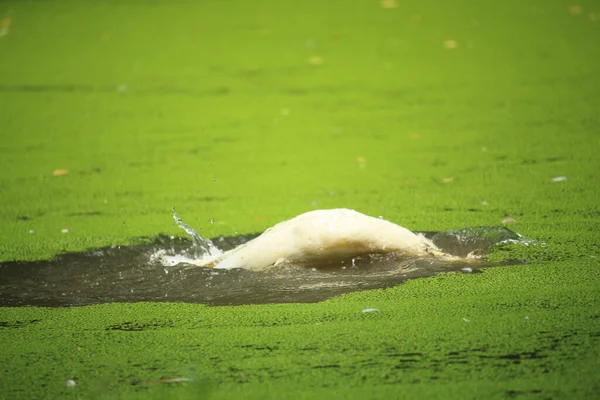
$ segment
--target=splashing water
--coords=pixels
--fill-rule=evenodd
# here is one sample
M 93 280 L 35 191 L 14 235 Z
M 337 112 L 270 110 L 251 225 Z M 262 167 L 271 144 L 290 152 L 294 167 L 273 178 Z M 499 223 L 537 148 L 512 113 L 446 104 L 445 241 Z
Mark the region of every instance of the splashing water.
M 222 305 L 304 302 L 321 301 L 333 296 L 353 291 L 391 287 L 411 279 L 430 276 L 445 272 L 478 273 L 482 267 L 497 266 L 485 262 L 447 261 L 436 259 L 419 259 L 377 254 L 355 257 L 330 265 L 321 265 L 310 268 L 286 264 L 266 271 L 230 270 L 218 270 L 190 265 L 194 261 L 208 257 L 215 257 L 259 235 L 214 238 L 220 248 L 187 225 L 174 213 L 175 223 L 191 237 L 191 241 L 179 238 L 158 237 L 152 243 L 126 247 L 114 246 L 90 252 L 60 255 L 51 260 L 28 262 L 8 262 L 0 264 L 0 306 L 73 306 L 111 302 L 172 301 Z M 456 231 L 423 233 L 447 253 L 463 256 L 475 252 L 486 252 L 492 247 L 506 243 L 513 243 L 529 245 L 535 243 L 503 227 L 474 227 Z
M 221 255 L 224 253 L 218 249 L 210 239 L 203 238 L 200 234 L 183 222 L 181 218 L 176 214 L 173 207 L 173 217 L 178 226 L 186 232 L 192 239 L 194 246 L 193 250 L 196 250 L 194 255 L 199 259 L 205 256 L 209 256 L 216 257 Z

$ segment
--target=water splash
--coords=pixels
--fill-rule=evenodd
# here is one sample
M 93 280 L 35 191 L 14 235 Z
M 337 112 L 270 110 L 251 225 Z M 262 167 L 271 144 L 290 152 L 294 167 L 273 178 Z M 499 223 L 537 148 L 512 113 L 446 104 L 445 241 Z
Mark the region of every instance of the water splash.
M 181 218 L 176 214 L 173 207 L 173 217 L 178 226 L 186 232 L 192 239 L 195 248 L 190 249 L 192 254 L 198 259 L 201 259 L 207 256 L 217 257 L 223 254 L 223 252 L 217 248 L 211 240 L 203 237 L 196 231 L 192 228 L 183 222 Z
M 526 238 L 520 234 L 502 226 L 479 226 L 477 227 L 470 227 L 455 231 L 439 232 L 431 236 L 431 240 L 443 251 L 450 254 L 462 257 L 468 257 L 471 255 L 482 255 L 488 252 L 495 247 L 510 243 L 521 245 L 537 245 L 536 241 Z

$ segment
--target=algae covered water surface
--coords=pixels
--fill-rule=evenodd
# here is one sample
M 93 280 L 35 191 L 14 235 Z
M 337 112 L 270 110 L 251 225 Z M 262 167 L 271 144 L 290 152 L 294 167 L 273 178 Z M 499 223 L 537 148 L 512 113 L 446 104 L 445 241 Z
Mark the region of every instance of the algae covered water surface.
M 502 224 L 547 246 L 506 246 L 493 251 L 488 261 L 522 260 L 528 264 L 488 269 L 480 274 L 446 274 L 382 290 L 348 294 L 319 303 L 225 307 L 167 303 L 111 304 L 69 308 L 0 308 L 1 396 L 8 398 L 146 398 L 150 397 L 341 398 L 593 398 L 598 392 L 600 314 L 598 259 L 599 227 L 598 118 L 600 9 L 595 1 L 392 1 L 351 0 L 307 1 L 234 0 L 225 2 L 144 2 L 6 1 L 0 4 L 0 200 L 0 259 L 2 263 L 46 260 L 60 254 L 147 243 L 160 234 L 181 236 L 170 216 L 172 207 L 205 237 L 234 236 L 260 232 L 276 223 L 312 209 L 346 207 L 390 220 L 415 231 L 444 231 Z

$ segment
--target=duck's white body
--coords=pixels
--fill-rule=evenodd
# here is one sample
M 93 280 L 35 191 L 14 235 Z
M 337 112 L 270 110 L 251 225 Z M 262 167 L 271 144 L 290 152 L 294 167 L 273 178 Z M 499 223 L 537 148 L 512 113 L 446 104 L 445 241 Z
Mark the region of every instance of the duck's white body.
M 332 209 L 311 211 L 275 225 L 256 238 L 224 254 L 198 261 L 198 265 L 211 266 L 222 269 L 244 268 L 254 270 L 262 270 L 285 262 L 300 263 L 316 263 L 353 257 L 364 254 L 381 253 L 398 253 L 409 256 L 421 257 L 445 255 L 430 240 L 407 229 L 382 219 L 370 217 L 350 209 Z

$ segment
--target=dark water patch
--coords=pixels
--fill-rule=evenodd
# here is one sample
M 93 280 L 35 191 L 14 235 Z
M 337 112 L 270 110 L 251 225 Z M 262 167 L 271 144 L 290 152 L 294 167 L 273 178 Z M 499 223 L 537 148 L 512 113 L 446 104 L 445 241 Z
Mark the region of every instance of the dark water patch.
M 543 393 L 542 390 L 534 390 L 522 391 L 514 390 L 510 390 L 505 392 L 505 393 L 508 397 L 513 398 L 521 396 L 523 396 L 526 398 L 530 398 L 532 394 L 533 395 L 538 395 Z
M 153 321 L 148 323 L 132 322 L 127 321 L 122 323 L 109 326 L 104 329 L 107 330 L 130 331 L 136 331 L 153 330 L 160 329 L 173 326 L 173 321 Z
M 20 320 L 14 321 L 0 321 L 0 328 L 21 328 L 25 327 L 29 325 L 38 323 L 41 320 L 33 319 L 35 320 L 23 321 L 18 321 Z
M 137 302 L 141 301 L 201 303 L 211 305 L 227 305 L 304 302 L 317 302 L 346 292 L 393 287 L 408 280 L 453 271 L 476 274 L 482 267 L 492 266 L 481 261 L 465 260 L 414 259 L 380 254 L 365 255 L 341 261 L 333 265 L 323 265 L 309 268 L 292 265 L 284 265 L 265 271 L 211 269 L 186 263 L 198 256 L 198 246 L 186 239 L 161 236 L 151 243 L 132 246 L 113 246 L 93 251 L 60 255 L 50 260 L 30 262 L 7 262 L 0 264 L 0 306 L 77 306 L 113 302 Z M 477 251 L 484 252 L 498 243 L 522 239 L 519 235 L 503 227 L 474 227 L 457 231 L 424 233 L 446 252 L 461 256 Z M 257 235 L 215 238 L 214 242 L 221 250 L 226 251 L 255 238 Z M 156 254 L 169 255 L 171 259 L 181 257 L 182 262 L 165 265 Z
M 161 86 L 146 88 L 132 88 L 125 85 L 103 85 L 99 86 L 84 84 L 0 84 L 0 92 L 15 93 L 61 93 L 65 94 L 78 93 L 82 93 L 87 94 L 91 93 L 112 94 L 126 95 L 127 94 L 142 96 L 154 95 L 159 96 L 174 96 L 172 95 L 195 97 L 206 97 L 221 96 L 229 94 L 232 90 L 228 87 L 218 87 L 210 89 L 200 90 L 188 87 L 170 86 Z
M 99 211 L 92 211 L 90 212 L 78 212 L 67 214 L 68 217 L 72 217 L 91 216 L 98 216 L 103 215 L 105 214 Z

